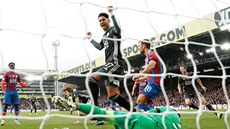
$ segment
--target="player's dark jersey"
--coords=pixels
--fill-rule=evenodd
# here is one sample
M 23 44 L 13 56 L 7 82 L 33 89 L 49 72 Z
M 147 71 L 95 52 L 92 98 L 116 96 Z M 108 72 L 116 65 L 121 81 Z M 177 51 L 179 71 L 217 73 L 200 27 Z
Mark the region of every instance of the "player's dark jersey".
M 36 97 L 31 97 L 30 100 L 32 105 L 37 105 L 35 104 L 37 100 Z
M 181 84 L 183 87 L 183 92 L 186 93 L 195 93 L 195 91 L 192 85 L 192 78 L 187 78 L 190 76 L 190 77 L 194 74 L 191 72 L 189 72 L 187 76 L 189 76 L 187 77 L 179 77 L 178 80 L 178 84 Z
M 76 89 L 75 88 L 74 93 L 73 95 L 74 99 L 78 97 L 82 104 L 83 103 L 87 103 L 87 102 L 90 98 L 88 94 L 83 91 L 83 90 Z M 75 100 L 74 101 L 75 103 Z
M 105 57 L 106 63 L 111 62 L 115 64 L 119 64 L 122 67 L 126 67 L 126 65 L 125 61 L 122 57 L 122 55 L 120 49 L 121 42 L 117 40 L 121 38 L 121 31 L 118 25 L 114 16 L 112 16 L 112 19 L 114 26 L 107 30 L 103 36 L 104 37 L 99 44 L 94 40 L 91 41 L 94 46 L 98 49 L 100 50 L 104 48 L 105 48 Z M 105 38 L 109 38 L 110 39 L 105 39 Z

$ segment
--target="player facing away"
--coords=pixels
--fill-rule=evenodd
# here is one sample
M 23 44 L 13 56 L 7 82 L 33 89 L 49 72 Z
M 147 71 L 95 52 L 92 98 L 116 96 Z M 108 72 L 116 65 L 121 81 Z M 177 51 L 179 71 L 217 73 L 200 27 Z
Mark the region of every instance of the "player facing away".
M 26 84 L 21 80 L 20 75 L 13 71 L 15 68 L 15 63 L 11 62 L 8 64 L 10 71 L 6 72 L 3 77 L 2 80 L 1 86 L 2 90 L 2 92 L 4 95 L 3 105 L 2 112 L 2 118 L 1 125 L 3 125 L 5 124 L 5 120 L 4 118 L 6 115 L 7 109 L 9 105 L 14 105 L 15 113 L 16 118 L 15 119 L 14 124 L 17 125 L 21 125 L 19 124 L 17 116 L 18 116 L 20 112 L 19 108 L 20 102 L 19 96 L 16 87 L 16 86 L 18 82 L 22 87 L 28 87 L 29 85 L 30 84 Z
M 119 40 L 121 37 L 121 31 L 119 26 L 113 14 L 113 6 L 109 6 L 107 11 L 111 14 L 111 18 L 114 26 L 110 26 L 110 22 L 109 15 L 106 13 L 100 13 L 98 17 L 98 20 L 100 25 L 104 32 L 105 32 L 103 36 L 104 38 L 99 43 L 92 39 L 92 34 L 91 32 L 87 32 L 87 36 L 92 44 L 98 49 L 101 50 L 105 47 L 105 60 L 106 64 L 96 72 L 92 74 L 89 80 L 89 86 L 93 96 L 94 101 L 96 106 L 98 106 L 98 95 L 99 91 L 98 84 L 100 82 L 105 81 L 105 84 L 109 99 L 113 100 L 114 101 L 127 110 L 130 110 L 130 105 L 128 101 L 118 93 L 119 81 L 118 77 L 113 77 L 113 75 L 105 76 L 97 73 L 103 73 L 119 75 L 123 75 L 126 67 L 126 63 L 124 59 L 122 58 L 122 54 L 120 48 L 121 43 Z M 110 38 L 108 39 L 105 38 Z
M 145 80 L 145 79 L 147 80 L 147 84 L 145 88 L 141 91 L 142 93 L 141 95 L 140 93 L 137 99 L 138 109 L 146 111 L 148 110 L 147 105 L 152 102 L 153 98 L 161 92 L 160 82 L 161 78 L 160 76 L 149 76 L 149 75 L 146 77 L 142 75 L 135 75 L 137 76 L 133 76 L 132 80 L 139 83 Z M 150 43 L 146 42 L 139 42 L 139 51 L 146 56 L 145 63 L 145 67 L 141 74 L 153 74 L 153 75 L 162 73 L 162 66 L 156 52 L 150 49 Z M 146 41 L 148 41 L 147 39 Z
M 163 120 L 167 129 L 182 129 L 179 114 L 177 114 L 174 110 L 170 109 L 167 110 L 170 111 L 166 114 L 156 114 L 159 113 L 164 113 L 167 109 L 166 107 L 162 107 L 159 109 L 154 109 L 150 110 L 147 112 L 137 112 L 131 115 L 128 122 L 128 129 L 164 129 L 163 122 Z M 54 96 L 52 99 L 53 103 L 54 103 L 63 107 L 67 109 L 72 108 L 76 110 L 81 110 L 79 111 L 86 113 L 84 114 L 89 114 L 93 107 L 94 112 L 93 113 L 93 114 L 98 115 L 105 115 L 110 116 L 106 118 L 100 117 L 97 118 L 106 121 L 107 121 L 113 124 L 114 124 L 115 128 L 118 129 L 126 129 L 125 126 L 125 122 L 127 118 L 127 116 L 126 116 L 128 112 L 119 111 L 115 111 L 103 110 L 96 106 L 93 106 L 89 104 L 84 104 L 80 103 L 78 104 L 74 103 L 70 103 L 66 100 L 65 99 L 58 96 Z
M 187 105 L 192 108 L 198 110 L 199 108 L 199 107 L 193 104 L 192 101 L 193 98 L 197 98 L 198 100 L 198 97 L 195 92 L 195 88 L 194 90 L 192 83 L 192 78 L 190 77 L 194 74 L 191 72 L 187 72 L 187 70 L 186 66 L 180 66 L 180 70 L 183 75 L 184 75 L 183 77 L 179 77 L 178 80 L 178 88 L 179 94 L 181 94 L 182 96 L 182 88 L 183 86 L 183 97 L 185 100 L 186 105 Z M 202 103 L 202 105 L 205 105 L 210 111 L 214 111 L 216 110 L 212 107 L 213 106 L 209 104 L 204 97 L 200 92 L 197 93 L 200 95 L 200 99 Z M 200 79 L 198 77 L 196 80 L 201 88 L 202 88 L 205 93 L 206 91 L 206 87 L 204 86 L 203 85 Z M 218 113 L 213 113 L 220 119 L 221 119 L 223 115 L 224 114 Z
M 29 115 L 30 113 L 30 116 L 32 112 L 34 109 L 34 111 L 37 116 L 37 108 L 36 104 L 37 100 L 35 96 L 34 95 L 33 93 L 29 100 L 31 105 L 30 104 L 31 108 Z

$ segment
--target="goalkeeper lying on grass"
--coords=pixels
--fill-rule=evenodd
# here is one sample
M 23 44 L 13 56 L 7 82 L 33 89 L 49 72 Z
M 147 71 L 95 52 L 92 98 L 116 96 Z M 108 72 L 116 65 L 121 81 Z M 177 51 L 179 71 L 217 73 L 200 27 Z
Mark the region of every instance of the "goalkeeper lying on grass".
M 164 123 L 166 124 L 167 129 L 179 129 L 183 128 L 181 127 L 180 118 L 178 114 L 173 111 L 175 110 L 169 109 L 170 114 L 165 115 L 163 119 L 163 115 L 157 114 L 147 114 L 150 113 L 162 113 L 166 111 L 166 107 L 162 107 L 159 109 L 152 109 L 145 113 L 143 112 L 136 112 L 129 118 L 128 125 L 128 129 L 164 129 L 163 122 L 162 120 L 164 119 Z M 103 110 L 96 106 L 93 107 L 92 105 L 88 104 L 82 104 L 72 103 L 63 98 L 62 98 L 58 96 L 54 96 L 51 101 L 58 106 L 61 106 L 66 109 L 70 109 L 71 108 L 75 110 L 78 110 L 85 113 L 85 114 L 89 114 L 92 108 L 94 108 L 94 110 L 93 114 L 114 116 L 123 115 L 127 114 L 129 112 L 117 111 L 111 111 Z M 99 119 L 110 122 L 110 123 L 114 124 L 115 128 L 118 129 L 125 129 L 125 120 L 128 119 L 124 116 L 120 117 L 101 118 L 97 118 Z

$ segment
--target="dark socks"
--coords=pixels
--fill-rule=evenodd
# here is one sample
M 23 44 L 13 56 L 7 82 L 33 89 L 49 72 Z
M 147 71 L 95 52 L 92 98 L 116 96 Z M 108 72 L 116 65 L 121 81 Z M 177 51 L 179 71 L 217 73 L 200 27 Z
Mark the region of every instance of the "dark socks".
M 113 96 L 108 99 L 110 99 L 114 101 L 120 105 L 120 106 L 125 108 L 126 110 L 130 111 L 130 104 L 125 98 L 121 96 L 116 94 L 116 95 Z M 133 111 L 136 111 L 134 108 Z
M 98 106 L 98 100 L 99 88 L 97 84 L 98 83 L 89 82 L 89 86 L 92 94 L 95 105 Z
M 206 104 L 206 106 L 209 110 L 214 111 L 216 110 L 209 104 Z M 217 115 L 217 113 L 213 113 L 216 115 Z
M 192 103 L 192 104 L 188 106 L 194 109 L 198 109 L 197 110 L 200 108 Z

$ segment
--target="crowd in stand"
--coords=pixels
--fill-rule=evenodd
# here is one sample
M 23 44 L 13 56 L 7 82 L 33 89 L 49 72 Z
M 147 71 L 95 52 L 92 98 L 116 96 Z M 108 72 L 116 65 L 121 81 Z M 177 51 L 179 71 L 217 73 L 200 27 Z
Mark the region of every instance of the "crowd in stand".
M 23 110 L 30 110 L 31 109 L 31 105 L 29 100 L 28 102 L 28 98 L 20 98 L 20 109 Z M 39 110 L 46 110 L 47 108 L 47 107 L 43 98 L 37 98 L 37 102 L 36 103 L 38 111 Z M 55 107 L 53 103 L 51 102 L 51 98 L 47 98 L 50 106 L 52 108 L 50 109 L 55 109 Z M 3 98 L 1 98 L 1 102 L 3 102 Z
M 226 90 L 228 95 L 228 99 L 226 99 L 222 85 L 222 83 L 221 79 L 216 80 L 214 79 L 205 79 L 201 81 L 203 82 L 203 83 L 207 88 L 206 94 L 205 92 L 204 95 L 207 101 L 211 104 L 227 104 L 227 100 L 229 99 L 230 91 L 230 84 L 228 81 L 226 85 Z M 169 102 L 169 105 L 177 106 L 182 105 L 186 105 L 181 95 L 178 92 L 176 84 L 172 91 L 172 89 L 168 89 L 166 90 L 166 94 L 168 98 Z M 166 105 L 166 101 L 162 92 L 153 100 L 153 105 L 160 106 Z M 108 100 L 107 95 L 102 93 L 99 98 L 100 107 L 104 109 L 107 105 L 108 107 Z M 30 101 L 28 101 L 28 98 L 22 98 L 20 99 L 21 103 L 21 106 L 20 106 L 22 110 L 30 110 Z M 47 109 L 47 107 L 43 98 L 38 98 L 37 101 L 37 106 L 38 110 L 43 110 Z M 136 92 L 136 95 L 132 96 L 133 102 L 134 102 L 134 106 L 136 106 L 136 101 L 138 94 L 138 92 Z M 53 103 L 52 105 L 51 98 L 48 98 L 48 101 L 50 105 L 51 109 L 55 109 L 55 107 Z M 124 92 L 121 92 L 121 95 L 126 98 L 128 99 L 128 95 Z M 196 99 L 194 103 L 198 103 L 198 99 L 197 101 Z M 1 101 L 3 101 L 3 98 L 1 98 Z
M 226 90 L 228 95 L 228 99 L 226 99 L 222 85 L 222 82 L 219 78 L 218 80 L 212 79 L 206 79 L 202 80 L 204 86 L 206 86 L 207 90 L 205 93 L 203 93 L 206 99 L 209 103 L 210 104 L 227 104 L 227 100 L 229 99 L 230 91 L 230 83 L 227 83 L 226 86 Z M 166 94 L 168 98 L 169 102 L 169 105 L 179 106 L 180 105 L 186 105 L 184 101 L 182 96 L 178 93 L 177 86 L 176 84 L 173 90 L 171 89 L 166 90 Z M 163 106 L 166 105 L 166 101 L 164 96 L 163 93 L 160 93 L 153 101 L 153 105 L 159 106 Z M 108 100 L 107 97 L 102 95 L 99 100 L 102 106 L 107 104 L 103 103 L 105 102 Z M 135 93 L 137 94 L 133 96 L 133 101 L 135 106 L 137 104 L 135 103 L 137 98 L 138 92 Z M 128 98 L 127 94 L 123 93 L 121 95 L 127 98 Z M 198 100 L 195 99 L 194 101 L 196 101 L 193 103 L 198 103 Z

